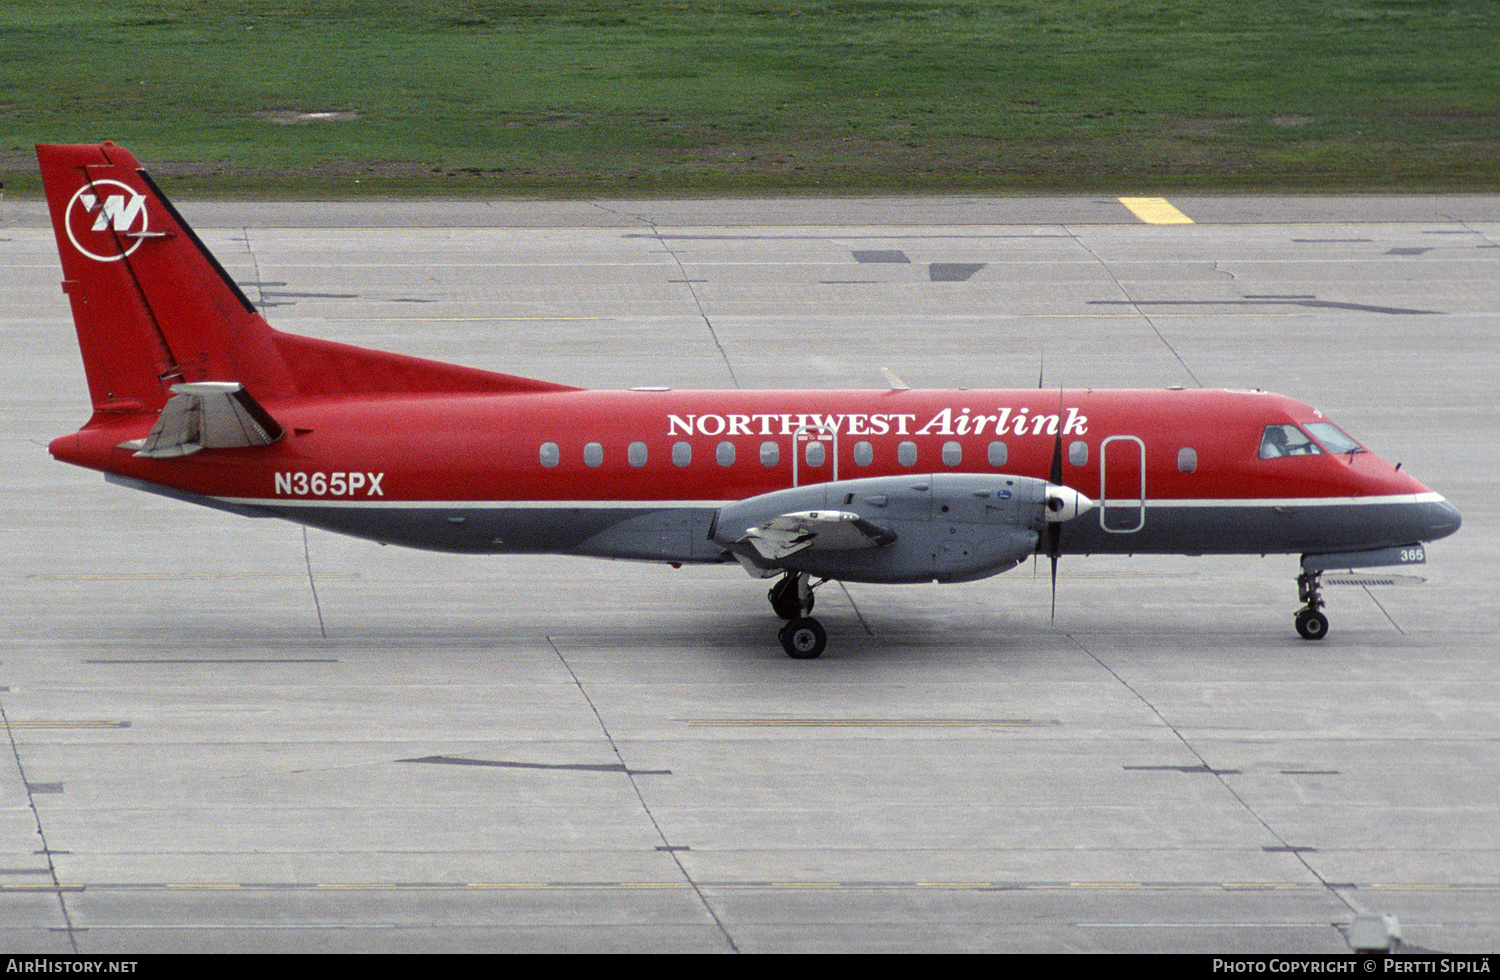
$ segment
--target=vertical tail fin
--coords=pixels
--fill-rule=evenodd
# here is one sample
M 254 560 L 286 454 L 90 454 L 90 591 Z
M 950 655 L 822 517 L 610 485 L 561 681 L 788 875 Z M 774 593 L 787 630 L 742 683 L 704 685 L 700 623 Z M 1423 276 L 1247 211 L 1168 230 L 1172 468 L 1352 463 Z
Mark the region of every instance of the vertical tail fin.
M 94 409 L 107 412 L 158 410 L 167 402 L 172 384 L 228 379 L 240 382 L 264 399 L 294 394 L 292 379 L 273 331 L 129 152 L 108 142 L 102 145 L 38 146 L 37 151 L 64 273 L 63 287 L 70 299 Z
M 44 145 L 36 147 L 64 273 L 63 288 L 70 298 L 94 410 L 107 413 L 160 411 L 170 398 L 172 385 L 206 382 L 237 383 L 262 402 L 297 396 L 384 393 L 503 393 L 567 391 L 567 386 L 283 333 L 270 327 L 129 151 L 107 142 L 101 145 Z

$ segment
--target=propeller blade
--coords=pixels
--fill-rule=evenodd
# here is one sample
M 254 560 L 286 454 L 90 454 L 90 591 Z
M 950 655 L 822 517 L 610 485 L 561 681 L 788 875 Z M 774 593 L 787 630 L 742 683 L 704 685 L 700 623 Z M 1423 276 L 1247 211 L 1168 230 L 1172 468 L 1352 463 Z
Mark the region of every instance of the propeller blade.
M 1051 622 L 1055 624 L 1057 585 L 1058 554 L 1056 548 L 1057 536 L 1060 532 L 1060 525 L 1050 525 L 1049 530 L 1049 535 L 1051 539 L 1049 543 L 1049 556 L 1051 576 Z
M 1061 522 L 1049 522 L 1047 526 L 1048 542 L 1048 553 L 1051 569 L 1051 620 L 1055 623 L 1057 585 L 1057 572 L 1060 550 Z M 1055 435 L 1053 455 L 1049 477 L 1049 482 L 1056 486 L 1063 486 L 1062 467 L 1062 434 L 1060 429 Z M 1061 418 L 1063 394 L 1060 387 L 1059 392 L 1059 418 Z
M 1063 485 L 1062 472 L 1062 441 L 1060 430 L 1055 437 L 1053 456 L 1048 481 L 1053 484 L 1059 486 Z

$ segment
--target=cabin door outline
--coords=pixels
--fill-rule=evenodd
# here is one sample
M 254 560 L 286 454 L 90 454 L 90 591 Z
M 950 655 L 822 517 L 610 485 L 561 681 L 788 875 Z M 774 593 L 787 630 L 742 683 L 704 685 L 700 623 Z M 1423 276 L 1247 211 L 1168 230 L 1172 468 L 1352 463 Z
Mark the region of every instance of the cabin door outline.
M 1146 513 L 1146 446 L 1141 438 L 1129 435 L 1116 435 L 1104 438 L 1099 447 L 1100 465 L 1099 520 L 1101 529 L 1108 533 L 1127 534 L 1139 532 L 1144 528 Z M 1115 447 L 1111 454 L 1112 443 Z

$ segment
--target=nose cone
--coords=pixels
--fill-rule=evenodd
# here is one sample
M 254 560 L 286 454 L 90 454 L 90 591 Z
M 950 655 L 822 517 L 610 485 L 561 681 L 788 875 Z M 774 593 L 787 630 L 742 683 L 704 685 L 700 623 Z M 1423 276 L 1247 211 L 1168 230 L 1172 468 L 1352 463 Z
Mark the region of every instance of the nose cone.
M 1405 477 L 1409 482 L 1405 490 L 1413 494 L 1413 504 L 1408 511 L 1412 539 L 1427 542 L 1446 537 L 1456 532 L 1462 524 L 1461 515 L 1456 507 L 1445 498 L 1408 474 L 1397 472 L 1395 476 Z
M 1462 522 L 1458 509 L 1440 494 L 1432 490 L 1398 465 L 1394 467 L 1373 453 L 1362 453 L 1351 458 L 1351 469 L 1362 481 L 1364 493 L 1401 501 L 1398 523 L 1392 528 L 1411 542 L 1417 541 L 1428 542 L 1449 536 L 1458 530 Z
M 1430 493 L 1419 499 L 1420 517 L 1425 526 L 1419 540 L 1430 541 L 1449 536 L 1458 530 L 1462 522 L 1461 516 L 1457 508 L 1439 494 Z
M 1096 505 L 1090 498 L 1069 487 L 1049 483 L 1046 488 L 1046 521 L 1054 523 L 1070 520 L 1093 509 Z

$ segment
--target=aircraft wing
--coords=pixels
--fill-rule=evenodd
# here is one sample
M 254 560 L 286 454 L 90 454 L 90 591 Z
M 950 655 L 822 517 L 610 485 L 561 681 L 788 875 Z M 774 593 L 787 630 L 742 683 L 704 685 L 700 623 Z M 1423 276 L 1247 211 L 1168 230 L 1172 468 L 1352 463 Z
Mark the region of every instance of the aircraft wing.
M 145 439 L 126 443 L 121 447 L 135 450 L 135 455 L 145 457 L 176 457 L 189 455 L 205 448 L 240 448 L 269 445 L 281 437 L 283 429 L 238 382 L 197 382 L 173 385 L 171 389 L 173 396 L 162 409 L 156 425 Z

